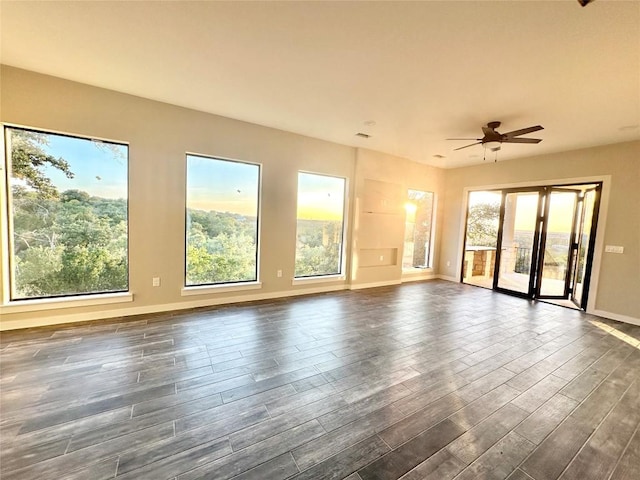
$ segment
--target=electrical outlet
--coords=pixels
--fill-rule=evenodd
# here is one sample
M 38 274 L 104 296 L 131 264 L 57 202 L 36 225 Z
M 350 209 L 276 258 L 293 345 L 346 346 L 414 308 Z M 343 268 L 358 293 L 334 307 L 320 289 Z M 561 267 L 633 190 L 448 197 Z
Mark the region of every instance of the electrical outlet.
M 448 268 L 449 267 L 451 266 L 451 262 L 449 261 L 448 260 L 446 264 Z
M 282 277 L 282 270 L 277 270 L 277 277 L 280 278 Z
M 160 277 L 153 277 L 152 280 L 152 286 L 155 287 L 159 287 L 161 283 L 161 281 Z
M 384 261 L 384 256 L 382 255 L 379 256 L 379 261 Z

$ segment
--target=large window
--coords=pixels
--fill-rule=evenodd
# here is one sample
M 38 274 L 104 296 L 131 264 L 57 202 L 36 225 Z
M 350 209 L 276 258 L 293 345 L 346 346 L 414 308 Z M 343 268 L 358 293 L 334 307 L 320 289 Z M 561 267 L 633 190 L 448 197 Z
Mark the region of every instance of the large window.
M 187 155 L 186 242 L 186 286 L 257 281 L 258 231 L 258 216 L 260 169 L 259 165 L 192 155 Z
M 342 266 L 344 201 L 345 197 L 345 179 L 336 177 L 300 172 L 298 176 L 297 231 L 296 256 L 295 261 L 295 277 L 304 277 L 342 274 Z
M 128 213 L 127 200 L 128 178 L 128 146 L 120 144 L 86 139 L 12 127 L 6 127 L 7 171 L 10 296 L 12 300 L 124 291 L 128 290 Z
M 432 230 L 434 195 L 432 192 L 427 192 L 415 190 L 408 190 L 408 200 L 406 204 L 406 217 L 403 262 L 403 268 L 407 269 L 418 268 L 430 268 L 432 265 L 431 259 L 432 243 Z

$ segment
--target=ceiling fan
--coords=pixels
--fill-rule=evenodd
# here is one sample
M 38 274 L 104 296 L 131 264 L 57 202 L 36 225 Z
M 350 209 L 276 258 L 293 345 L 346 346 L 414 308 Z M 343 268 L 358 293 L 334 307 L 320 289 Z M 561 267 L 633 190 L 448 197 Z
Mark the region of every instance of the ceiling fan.
M 527 138 L 517 138 L 523 135 L 544 129 L 539 125 L 513 131 L 502 134 L 496 130 L 502 123 L 498 121 L 493 121 L 482 127 L 484 135 L 482 138 L 450 138 L 446 140 L 474 140 L 476 142 L 453 150 L 459 150 L 476 145 L 481 144 L 487 149 L 496 152 L 500 149 L 502 143 L 522 143 L 536 144 L 542 141 L 541 139 Z

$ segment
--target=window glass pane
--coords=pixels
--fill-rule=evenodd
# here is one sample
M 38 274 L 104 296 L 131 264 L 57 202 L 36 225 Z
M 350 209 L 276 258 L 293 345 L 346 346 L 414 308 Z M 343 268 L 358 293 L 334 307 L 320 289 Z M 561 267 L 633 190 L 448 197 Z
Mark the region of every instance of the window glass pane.
M 198 156 L 187 155 L 186 239 L 186 286 L 252 281 L 257 280 L 258 224 L 258 206 L 260 169 L 258 165 Z
M 342 273 L 342 252 L 345 179 L 341 178 L 307 173 L 298 173 L 297 233 L 295 268 L 295 277 L 303 277 L 337 274 Z
M 408 190 L 408 201 L 405 206 L 406 210 L 405 238 L 404 243 L 403 268 L 426 268 L 431 267 L 431 238 L 433 214 L 433 202 L 434 194 L 431 192 L 426 192 L 415 190 Z
M 95 293 L 124 291 L 128 290 L 128 210 L 127 206 L 128 170 L 128 147 L 124 145 L 15 128 L 6 128 L 7 152 L 9 162 L 9 231 L 11 243 L 11 300 Z

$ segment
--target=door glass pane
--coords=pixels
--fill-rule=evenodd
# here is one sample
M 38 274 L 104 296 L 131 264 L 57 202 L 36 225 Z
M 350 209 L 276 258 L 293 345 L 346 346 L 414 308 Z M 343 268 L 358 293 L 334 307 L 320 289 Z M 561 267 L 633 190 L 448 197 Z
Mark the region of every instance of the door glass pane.
M 507 193 L 505 201 L 505 214 L 503 224 L 503 229 L 499 270 L 498 287 L 522 293 L 528 293 L 531 268 L 532 252 L 534 240 L 539 196 L 538 192 L 518 192 L 516 193 Z
M 569 262 L 569 254 L 574 213 L 578 194 L 574 192 L 552 192 L 549 197 L 549 207 L 546 230 L 546 236 L 540 293 L 541 296 L 565 296 L 565 284 Z
M 589 245 L 592 221 L 594 210 L 596 194 L 596 190 L 585 191 L 584 204 L 584 218 L 581 231 L 578 234 L 578 243 L 579 243 L 576 278 L 574 286 L 574 290 L 573 297 L 576 301 L 581 302 L 582 295 L 585 276 L 585 272 L 586 256 Z
M 502 195 L 500 191 L 478 191 L 469 193 L 465 248 L 463 266 L 463 282 L 492 289 L 493 283 L 498 230 L 499 225 L 500 207 Z

